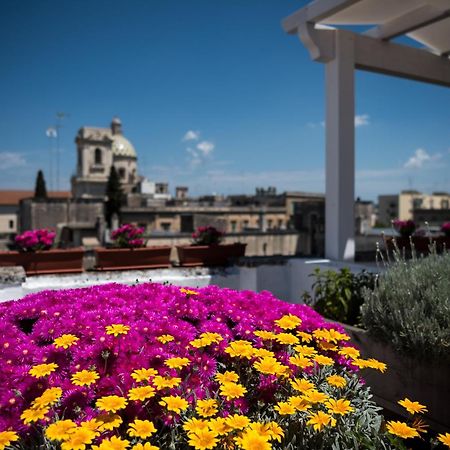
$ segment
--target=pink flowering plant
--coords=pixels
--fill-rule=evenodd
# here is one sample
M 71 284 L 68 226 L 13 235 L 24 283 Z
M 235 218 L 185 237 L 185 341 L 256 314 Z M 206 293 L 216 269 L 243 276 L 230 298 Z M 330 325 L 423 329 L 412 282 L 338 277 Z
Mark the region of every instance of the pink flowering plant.
M 134 286 L 114 284 L 78 289 L 39 292 L 17 301 L 0 304 L 0 448 L 71 450 L 241 449 L 246 450 L 341 448 L 380 449 L 403 448 L 399 438 L 417 438 L 420 432 L 405 423 L 390 421 L 382 429 L 382 417 L 360 375 L 360 370 L 373 369 L 384 372 L 386 365 L 373 359 L 363 359 L 340 326 L 328 322 L 306 305 L 283 303 L 268 292 L 236 291 L 211 286 L 194 290 L 159 284 L 148 283 Z
M 56 233 L 47 229 L 39 229 L 35 230 L 30 230 L 23 233 L 15 237 L 15 242 L 18 247 L 23 251 L 30 252 L 44 250 L 49 250 L 52 246 L 55 239 Z
M 143 239 L 143 235 L 145 231 L 143 227 L 137 227 L 132 224 L 125 224 L 120 227 L 111 233 L 111 238 L 115 246 L 121 248 L 137 248 L 145 246 L 145 240 Z
M 395 230 L 403 237 L 407 237 L 411 236 L 414 232 L 416 228 L 414 221 L 410 220 L 400 220 L 398 219 L 393 221 L 393 225 Z
M 441 226 L 441 230 L 445 235 L 446 237 L 450 237 L 450 222 L 446 222 Z
M 212 226 L 199 226 L 196 230 L 192 235 L 193 245 L 218 245 L 222 240 L 224 236 L 224 233 L 220 231 L 216 228 Z

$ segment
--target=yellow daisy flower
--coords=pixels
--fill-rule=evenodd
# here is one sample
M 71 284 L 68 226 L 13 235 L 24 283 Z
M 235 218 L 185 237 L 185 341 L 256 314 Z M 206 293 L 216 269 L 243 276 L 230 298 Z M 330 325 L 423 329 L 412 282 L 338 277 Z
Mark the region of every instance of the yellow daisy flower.
M 235 439 L 236 443 L 244 450 L 271 450 L 272 446 L 269 442 L 267 436 L 260 435 L 257 431 L 250 429 L 246 431 L 240 436 Z
M 278 343 L 285 345 L 294 345 L 299 343 L 299 339 L 295 336 L 289 333 L 280 333 L 275 336 Z
M 48 406 L 44 408 L 33 408 L 27 409 L 23 411 L 20 417 L 26 425 L 27 424 L 31 423 L 45 418 L 46 414 L 47 414 L 49 410 Z
M 48 439 L 53 440 L 65 440 L 69 439 L 71 433 L 74 432 L 77 426 L 72 420 L 60 420 L 48 426 L 45 431 L 45 435 Z
M 197 450 L 204 450 L 211 449 L 215 448 L 218 442 L 217 435 L 216 433 L 207 429 L 197 430 L 196 432 L 189 435 L 189 442 L 188 440 L 189 445 L 193 447 Z
M 332 365 L 334 364 L 334 360 L 332 358 L 322 355 L 316 355 L 313 359 L 317 364 L 326 366 L 327 365 Z
M 289 330 L 297 328 L 302 322 L 300 318 L 294 315 L 290 314 L 286 315 L 284 315 L 284 316 L 277 320 L 275 320 L 275 324 L 279 326 L 281 328 L 285 330 Z
M 319 411 L 316 413 L 314 413 L 310 415 L 307 424 L 313 426 L 314 430 L 319 431 L 321 431 L 324 427 L 329 425 L 333 426 L 335 423 L 330 415 L 323 412 L 324 411 Z
M 120 426 L 123 422 L 122 418 L 117 414 L 101 414 L 95 418 L 92 424 L 85 423 L 81 425 L 87 427 L 95 432 L 97 430 L 101 432 L 106 431 L 110 431 Z
M 355 410 L 354 409 L 354 408 L 350 406 L 350 401 L 345 399 L 329 399 L 325 404 L 325 405 L 330 413 L 341 415 L 345 415 Z
M 402 438 L 411 438 L 420 436 L 417 430 L 407 425 L 406 423 L 398 421 L 388 421 L 386 426 L 388 433 L 398 436 Z
M 274 340 L 276 335 L 274 332 L 262 330 L 258 330 L 253 332 L 254 335 L 264 340 Z
M 122 334 L 126 335 L 130 329 L 130 326 L 122 324 L 114 324 L 106 326 L 106 334 L 110 335 L 114 335 L 116 337 Z
M 202 419 L 192 418 L 183 423 L 183 428 L 187 433 L 188 435 L 192 433 L 194 433 L 200 430 L 208 429 L 209 423 L 206 421 Z
M 154 397 L 155 393 L 155 389 L 151 386 L 141 386 L 143 387 L 138 387 L 130 389 L 128 393 L 128 397 L 130 400 L 139 401 L 143 401 L 149 398 L 150 398 Z
M 178 386 L 181 382 L 181 378 L 177 377 L 165 377 L 157 375 L 152 380 L 152 382 L 156 389 L 159 390 L 166 388 L 173 388 Z
M 180 369 L 189 365 L 191 361 L 187 358 L 183 357 L 174 357 L 166 360 L 165 363 L 166 366 L 173 369 Z
M 179 396 L 167 396 L 162 398 L 159 404 L 165 407 L 170 411 L 174 411 L 175 413 L 179 414 L 184 410 L 188 408 L 189 404 L 187 401 Z
M 10 445 L 13 442 L 18 441 L 19 437 L 17 433 L 13 431 L 4 431 L 0 432 L 0 449 L 4 449 Z
M 171 335 L 169 334 L 165 334 L 156 338 L 158 341 L 164 344 L 168 343 L 169 342 L 174 341 L 175 338 Z
M 412 401 L 407 398 L 404 399 L 397 402 L 406 409 L 410 414 L 414 414 L 426 412 L 427 410 L 426 406 L 421 404 L 420 403 L 416 401 Z
M 36 378 L 40 378 L 50 374 L 51 373 L 55 371 L 58 367 L 59 366 L 55 363 L 51 363 L 47 364 L 41 364 L 33 366 L 28 372 L 31 375 Z
M 70 334 L 65 334 L 55 339 L 53 345 L 57 348 L 62 348 L 66 349 L 73 345 L 75 345 L 79 339 L 77 336 Z
M 291 403 L 287 402 L 278 402 L 276 406 L 275 404 L 274 410 L 275 410 L 281 415 L 289 415 L 294 414 L 296 413 L 296 409 Z
M 336 387 L 341 388 L 346 386 L 347 382 L 344 377 L 337 375 L 331 375 L 326 378 L 327 383 L 331 385 Z
M 138 437 L 142 439 L 145 439 L 149 437 L 157 431 L 154 425 L 151 421 L 147 420 L 140 420 L 136 419 L 132 424 L 131 422 L 128 432 L 129 436 L 134 437 Z
M 82 370 L 77 372 L 72 375 L 71 380 L 74 385 L 81 386 L 88 386 L 96 382 L 97 379 L 99 379 L 99 374 L 95 371 L 86 370 Z
M 215 378 L 218 382 L 224 384 L 222 383 L 230 382 L 234 383 L 238 381 L 239 377 L 237 373 L 233 371 L 227 371 L 224 373 L 216 373 Z
M 62 394 L 62 389 L 59 387 L 54 387 L 46 390 L 41 396 L 36 398 L 32 403 L 32 407 L 37 409 L 44 408 L 48 406 L 51 406 L 57 402 L 60 398 Z
M 198 295 L 200 294 L 196 291 L 188 289 L 182 288 L 180 290 L 181 293 L 185 293 L 187 295 Z
M 212 399 L 205 399 L 203 400 L 198 400 L 196 406 L 196 411 L 200 416 L 205 418 L 213 416 L 218 413 L 218 405 L 216 400 Z
M 221 385 L 220 390 L 220 394 L 226 398 L 229 401 L 233 399 L 243 397 L 247 390 L 243 385 L 237 383 L 227 382 L 226 382 Z
M 132 372 L 131 377 L 137 382 L 147 381 L 149 378 L 158 375 L 158 373 L 155 369 L 151 368 L 145 369 L 147 368 L 140 368 L 142 369 L 137 369 Z
M 450 448 L 450 433 L 442 433 L 437 436 L 439 441 L 445 445 Z
M 130 442 L 127 440 L 125 440 L 115 436 L 114 436 L 109 439 L 105 439 L 101 442 L 99 446 L 95 445 L 92 446 L 92 450 L 125 450 L 130 446 Z
M 135 444 L 131 449 L 132 450 L 160 450 L 160 448 L 149 443 L 150 442 L 143 443 L 145 444 L 139 443 Z
M 93 431 L 83 427 L 78 427 L 69 435 L 69 439 L 64 441 L 61 445 L 61 450 L 85 450 L 87 445 L 91 444 L 97 435 L 97 433 Z
M 128 401 L 124 398 L 116 395 L 112 395 L 108 396 L 105 396 L 97 400 L 96 403 L 97 408 L 107 412 L 112 412 L 114 413 L 126 407 Z
M 226 420 L 226 424 L 232 429 L 237 430 L 245 428 L 250 422 L 250 421 L 247 416 L 236 414 L 228 416 L 225 420 Z

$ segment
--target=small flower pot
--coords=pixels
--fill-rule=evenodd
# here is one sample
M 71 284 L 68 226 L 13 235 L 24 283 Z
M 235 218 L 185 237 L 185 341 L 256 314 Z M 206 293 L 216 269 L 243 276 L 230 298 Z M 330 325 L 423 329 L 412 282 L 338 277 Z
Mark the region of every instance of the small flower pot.
M 83 264 L 84 248 L 76 248 L 74 249 L 56 249 L 32 252 L 19 252 L 15 251 L 7 252 L 0 252 L 0 266 L 23 266 L 27 276 L 32 275 L 48 274 L 71 273 L 78 273 L 83 271 Z
M 176 246 L 177 249 L 180 265 L 185 267 L 196 266 L 224 266 L 230 263 L 234 259 L 236 259 L 245 255 L 246 244 L 238 243 L 228 244 L 204 246 L 199 245 L 183 246 Z
M 130 270 L 137 269 L 160 268 L 166 268 L 170 266 L 170 258 L 171 246 L 158 246 L 156 247 L 130 248 L 99 248 L 95 249 L 97 270 Z

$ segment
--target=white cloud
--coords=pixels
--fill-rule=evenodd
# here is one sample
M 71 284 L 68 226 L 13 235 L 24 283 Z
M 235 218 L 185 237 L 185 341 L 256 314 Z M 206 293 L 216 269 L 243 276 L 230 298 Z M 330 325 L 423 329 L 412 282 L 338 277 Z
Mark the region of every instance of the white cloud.
M 211 154 L 215 147 L 215 146 L 212 142 L 208 141 L 201 141 L 201 142 L 197 144 L 196 148 L 201 152 L 203 156 L 207 156 Z
M 357 127 L 369 125 L 370 121 L 369 120 L 370 118 L 368 114 L 364 114 L 360 115 L 356 115 L 355 118 L 355 127 Z
M 0 170 L 4 170 L 16 167 L 20 167 L 26 165 L 26 161 L 22 154 L 14 152 L 0 152 Z
M 442 154 L 438 153 L 432 155 L 428 153 L 425 149 L 418 148 L 414 153 L 408 160 L 404 165 L 404 168 L 410 169 L 417 168 L 417 169 L 422 168 L 425 164 L 429 162 L 436 161 L 442 158 Z
M 195 141 L 199 140 L 200 135 L 200 131 L 188 130 L 182 139 L 182 141 L 188 141 L 195 140 Z
M 355 115 L 354 121 L 355 127 L 357 127 L 366 126 L 370 124 L 370 116 L 367 114 L 363 114 L 361 115 Z M 308 122 L 307 125 L 308 128 L 315 128 L 319 126 L 323 127 L 327 126 L 325 121 L 321 121 L 317 123 L 315 122 Z

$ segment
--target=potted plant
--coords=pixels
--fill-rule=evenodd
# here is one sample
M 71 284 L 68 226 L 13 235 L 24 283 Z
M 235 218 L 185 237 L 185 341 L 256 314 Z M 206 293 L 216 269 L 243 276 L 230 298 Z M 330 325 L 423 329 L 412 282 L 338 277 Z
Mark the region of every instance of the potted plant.
M 424 229 L 416 230 L 416 224 L 411 220 L 404 221 L 396 220 L 392 222 L 394 227 L 401 237 L 391 238 L 387 238 L 386 246 L 389 251 L 393 251 L 397 246 L 397 249 L 403 252 L 408 256 L 412 256 L 413 251 L 421 254 L 428 255 L 431 248 L 435 248 L 437 253 L 442 253 L 445 249 L 449 249 L 450 243 L 450 222 L 444 223 L 441 228 L 441 230 L 444 234 L 444 236 L 432 236 Z
M 170 267 L 170 258 L 171 246 L 165 246 L 146 247 L 143 237 L 144 232 L 144 228 L 138 227 L 131 224 L 125 224 L 120 227 L 111 233 L 111 238 L 114 244 L 114 248 L 99 248 L 95 249 L 97 270 L 112 270 L 135 269 L 158 268 Z
M 35 230 L 29 230 L 15 237 L 15 241 L 18 251 L 0 252 L 0 266 L 23 266 L 27 275 L 82 272 L 83 268 L 83 259 L 84 251 L 82 248 L 68 249 L 52 249 L 56 235 L 53 231 L 45 229 L 37 229 Z
M 246 244 L 239 243 L 227 244 L 220 244 L 224 237 L 224 233 L 211 226 L 203 226 L 198 228 L 192 235 L 193 243 L 188 246 L 177 246 L 179 261 L 181 266 L 219 266 L 228 264 L 231 259 L 238 258 L 244 256 Z

